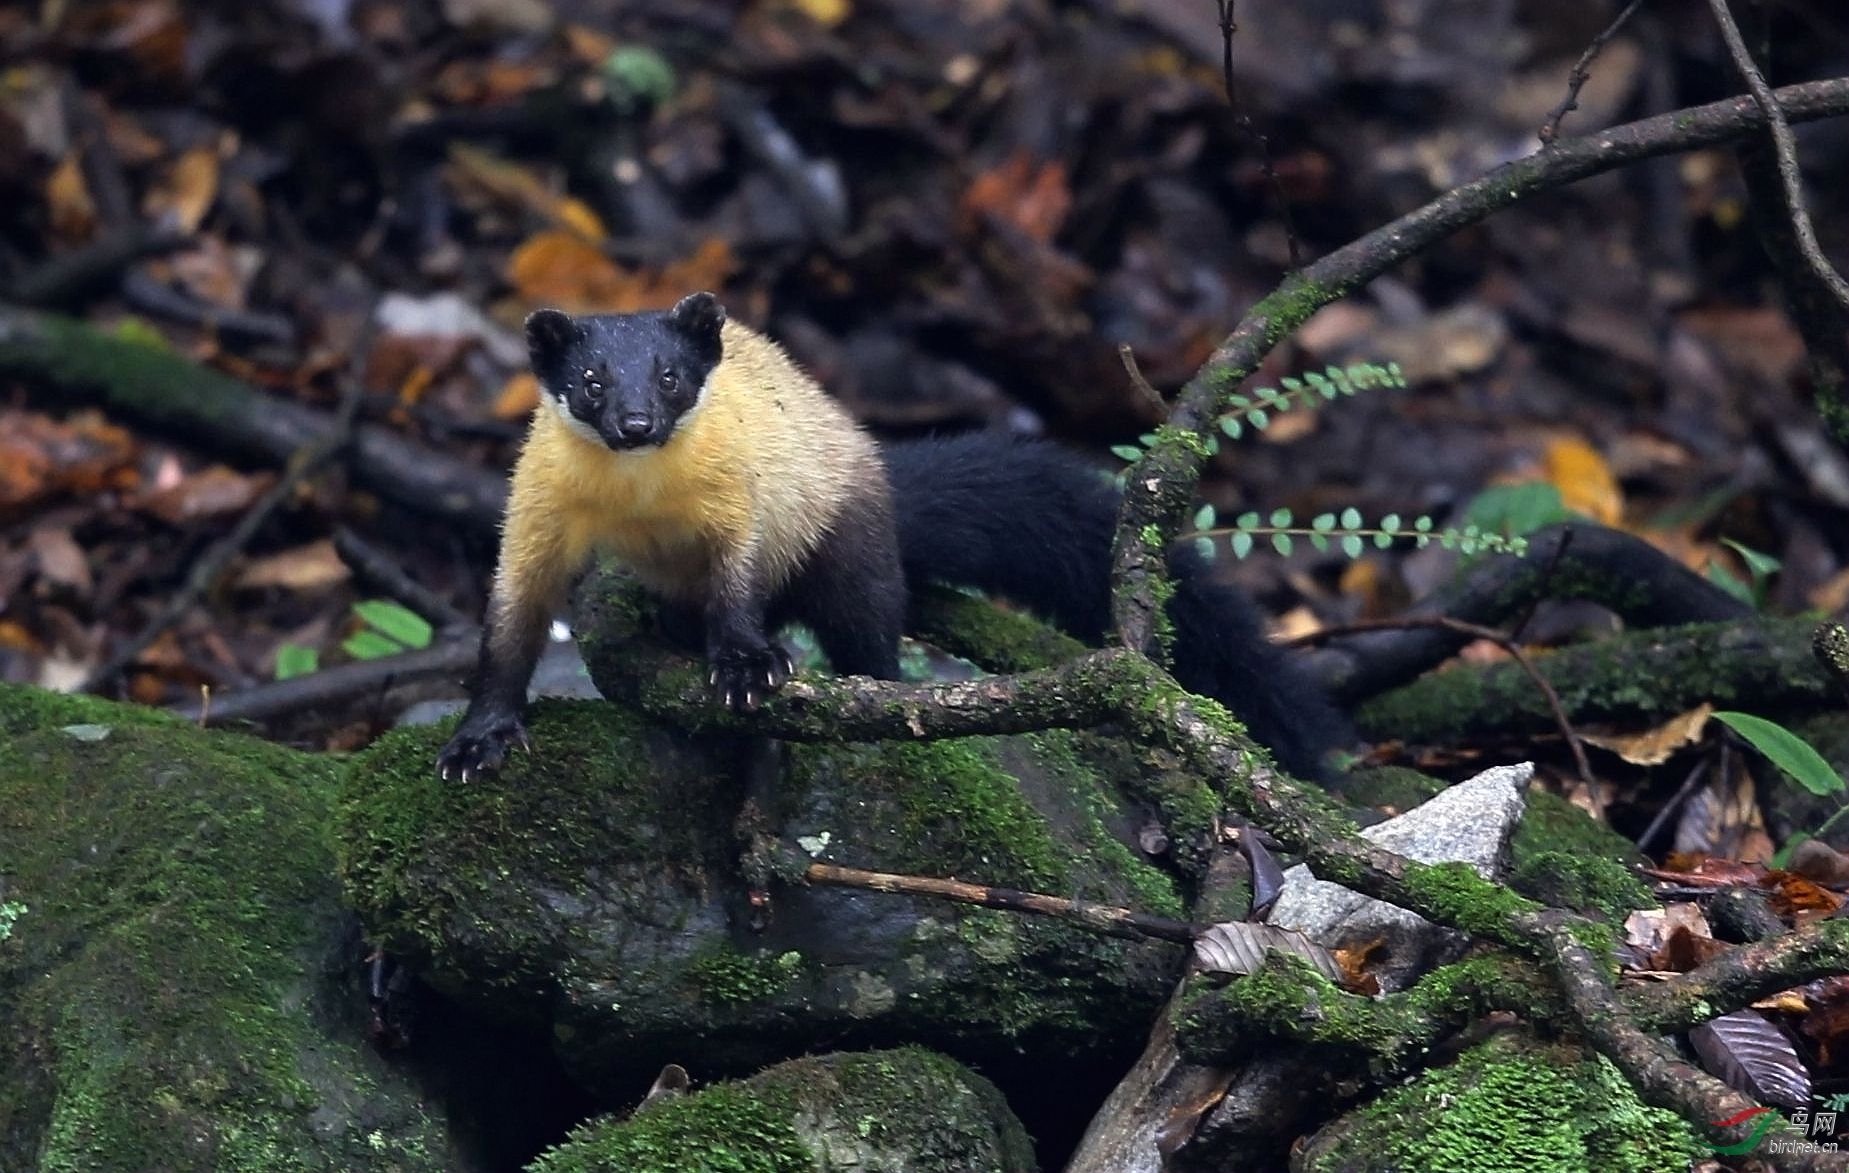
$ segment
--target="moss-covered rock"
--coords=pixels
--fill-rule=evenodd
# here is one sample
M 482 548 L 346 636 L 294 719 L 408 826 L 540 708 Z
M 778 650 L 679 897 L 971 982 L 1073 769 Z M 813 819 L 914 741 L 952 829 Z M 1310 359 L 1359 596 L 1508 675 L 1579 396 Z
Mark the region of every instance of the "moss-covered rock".
M 891 894 L 779 885 L 770 922 L 759 930 L 738 872 L 735 827 L 746 767 L 765 768 L 765 751 L 737 738 L 684 738 L 611 703 L 540 704 L 529 722 L 535 748 L 495 778 L 466 786 L 442 784 L 430 766 L 447 729 L 395 731 L 352 762 L 340 819 L 341 875 L 371 931 L 414 959 L 440 987 L 475 1005 L 549 1026 L 573 1071 L 598 1087 L 630 1089 L 638 1076 L 697 1051 L 705 1069 L 747 1070 L 828 1042 L 871 1047 L 924 1039 L 966 1058 L 1119 1053 L 1138 1044 L 1180 965 L 1176 946 L 1101 938 L 1059 922 Z M 1128 820 L 1079 736 L 1046 734 L 1028 738 L 856 746 L 795 745 L 770 753 L 778 768 L 772 823 L 779 835 L 826 862 L 1039 890 L 1178 915 L 1183 907 L 1169 878 L 1127 849 Z
M 353 961 L 351 919 L 339 906 L 327 836 L 335 769 L 327 760 L 229 734 L 203 732 L 150 710 L 0 686 L 0 1169 L 50 1172 L 431 1170 L 466 1168 L 409 1089 L 370 1052 L 336 992 L 338 978 Z
M 885 1052 L 828 1055 L 783 1063 L 747 1080 L 648 1105 L 629 1119 L 588 1124 L 531 1166 L 532 1173 L 1028 1173 L 1036 1167 L 1025 1133 L 993 1086 L 956 1062 L 920 1048 L 904 1048 Z
M 1464 1054 L 1452 1065 L 1430 1071 L 1325 1127 L 1308 1142 L 1291 1164 L 1298 1173 L 1386 1173 L 1393 1170 L 1437 1170 L 1460 1173 L 1682 1173 L 1700 1150 L 1685 1123 L 1671 1113 L 1644 1105 L 1621 1074 L 1602 1057 L 1562 1045 L 1545 1045 L 1504 1034 Z

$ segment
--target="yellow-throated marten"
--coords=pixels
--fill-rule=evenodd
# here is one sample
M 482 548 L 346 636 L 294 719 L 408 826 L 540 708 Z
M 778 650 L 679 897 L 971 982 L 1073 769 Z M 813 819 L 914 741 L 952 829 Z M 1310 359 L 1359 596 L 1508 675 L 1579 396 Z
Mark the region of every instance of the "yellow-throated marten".
M 525 325 L 532 365 L 545 394 L 515 471 L 471 704 L 437 764 L 446 779 L 493 771 L 526 736 L 521 720 L 526 689 L 551 619 L 594 547 L 610 550 L 666 601 L 700 616 L 715 692 L 730 707 L 749 710 L 788 679 L 789 661 L 772 634 L 789 620 L 807 623 L 837 672 L 895 679 L 908 584 L 936 580 L 993 592 L 1045 615 L 1079 638 L 1097 642 L 1108 628 L 1110 550 L 1119 497 L 1107 476 L 1047 442 L 987 432 L 877 446 L 774 342 L 730 321 L 713 295 L 699 292 L 664 313 L 577 317 L 541 309 Z M 1172 555 L 1175 676 L 1185 687 L 1223 701 L 1295 774 L 1315 776 L 1344 723 L 1317 689 L 1259 630 L 1255 610 L 1241 593 L 1211 581 L 1192 551 Z

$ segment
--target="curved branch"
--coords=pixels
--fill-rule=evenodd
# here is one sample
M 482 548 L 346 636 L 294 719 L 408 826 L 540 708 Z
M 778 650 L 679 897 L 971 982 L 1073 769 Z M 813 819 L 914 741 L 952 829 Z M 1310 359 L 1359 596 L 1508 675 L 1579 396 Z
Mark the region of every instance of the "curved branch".
M 1187 513 L 1209 446 L 1214 421 L 1227 398 L 1277 344 L 1320 308 L 1356 290 L 1376 276 L 1466 226 L 1536 194 L 1650 157 L 1738 140 L 1765 129 L 1766 117 L 1751 97 L 1741 97 L 1662 115 L 1561 141 L 1449 191 L 1420 208 L 1340 248 L 1285 279 L 1275 291 L 1255 305 L 1178 396 L 1168 424 L 1158 430 L 1156 442 L 1126 476 L 1124 501 L 1114 548 L 1114 621 L 1123 644 L 1134 649 L 1154 648 L 1167 547 Z M 1780 88 L 1775 95 L 1788 120 L 1799 121 L 1849 113 L 1849 78 Z

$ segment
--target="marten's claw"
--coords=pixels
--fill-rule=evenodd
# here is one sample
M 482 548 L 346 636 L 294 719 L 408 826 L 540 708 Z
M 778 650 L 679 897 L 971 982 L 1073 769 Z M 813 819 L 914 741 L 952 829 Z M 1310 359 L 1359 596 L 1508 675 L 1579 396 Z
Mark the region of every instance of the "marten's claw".
M 531 741 L 519 716 L 500 714 L 483 714 L 467 716 L 437 758 L 437 772 L 446 781 L 460 781 L 465 784 L 499 771 L 512 748 L 530 751 Z
M 780 689 L 792 674 L 791 660 L 785 650 L 773 643 L 757 649 L 734 649 L 722 651 L 714 656 L 709 681 L 719 702 L 736 713 L 754 712 L 769 695 Z

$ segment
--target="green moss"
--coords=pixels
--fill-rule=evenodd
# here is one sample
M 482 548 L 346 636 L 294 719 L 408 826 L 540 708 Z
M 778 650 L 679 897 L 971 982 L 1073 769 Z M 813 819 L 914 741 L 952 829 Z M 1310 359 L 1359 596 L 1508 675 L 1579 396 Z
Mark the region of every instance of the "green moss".
M 137 1169 L 300 1170 L 427 1167 L 431 1123 L 415 1112 L 393 1118 L 384 1153 L 376 1152 L 340 1106 L 375 1100 L 382 1118 L 403 1109 L 402 1092 L 388 1092 L 355 1060 L 334 1053 L 305 1002 L 339 926 L 327 836 L 335 763 L 236 735 L 208 732 L 132 707 L 0 687 L 0 888 L 21 908 L 0 954 L 0 1167 L 83 1173 Z
M 1444 790 L 1446 783 L 1408 767 L 1378 767 L 1353 770 L 1339 777 L 1336 792 L 1357 806 L 1371 808 L 1390 818 L 1417 807 Z
M 742 1003 L 768 999 L 781 993 L 790 986 L 802 967 L 802 955 L 795 950 L 778 953 L 742 953 L 725 946 L 718 946 L 704 951 L 690 961 L 685 971 L 687 978 L 702 997 L 718 1003 Z
M 1518 892 L 1551 907 L 1566 908 L 1601 917 L 1615 924 L 1622 923 L 1631 911 L 1657 907 L 1657 902 L 1647 885 L 1628 867 L 1608 860 L 1562 852 L 1541 852 L 1528 855 L 1511 873 L 1508 885 Z
M 1646 862 L 1633 843 L 1561 796 L 1532 785 L 1528 790 L 1525 813 L 1510 842 L 1511 864 L 1519 869 L 1532 858 L 1543 853 L 1559 853 L 1631 866 Z
M 1310 1142 L 1305 1170 L 1443 1170 L 1449 1173 L 1681 1173 L 1698 1151 L 1686 1125 L 1673 1114 L 1644 1105 L 1608 1060 L 1567 1047 L 1532 1044 L 1506 1034 L 1463 1055 L 1454 1065 L 1425 1073 L 1408 1085 L 1387 1094 Z
M 338 871 L 349 899 L 365 919 L 369 932 L 409 955 L 443 962 L 492 954 L 497 959 L 494 980 L 501 985 L 528 987 L 549 983 L 549 966 L 560 954 L 556 917 L 530 903 L 533 894 L 511 877 L 574 877 L 615 854 L 697 860 L 703 856 L 711 820 L 729 818 L 726 799 L 673 789 L 641 769 L 656 739 L 631 711 L 609 703 L 553 701 L 536 704 L 527 719 L 534 752 L 516 753 L 499 775 L 464 786 L 441 781 L 432 765 L 453 724 L 394 730 L 351 761 L 337 808 Z M 626 818 L 611 818 L 611 794 L 620 796 Z
M 593 1123 L 530 1166 L 532 1173 L 807 1173 L 819 1169 L 903 1169 L 911 1173 L 1025 1173 L 1034 1167 L 1028 1140 L 992 1085 L 949 1059 L 917 1047 L 891 1051 L 826 1056 L 784 1063 L 753 1078 L 650 1105 L 626 1121 Z
M 1435 864 L 1408 863 L 1405 874 L 1405 886 L 1425 900 L 1441 922 L 1467 932 L 1496 938 L 1505 935 L 1510 920 L 1521 914 L 1539 910 L 1539 905 L 1499 885 L 1483 880 L 1467 863 L 1448 862 Z

